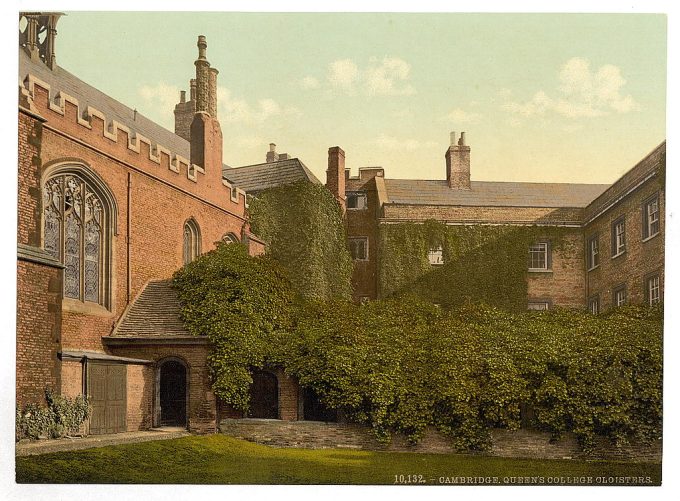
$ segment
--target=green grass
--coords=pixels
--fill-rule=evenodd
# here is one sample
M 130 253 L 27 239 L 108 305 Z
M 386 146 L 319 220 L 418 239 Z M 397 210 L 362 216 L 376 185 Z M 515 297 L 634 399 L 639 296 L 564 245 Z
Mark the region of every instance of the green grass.
M 113 446 L 16 458 L 16 478 L 18 483 L 168 483 L 217 484 L 394 484 L 396 475 L 422 475 L 426 484 L 439 484 L 439 478 L 496 476 L 502 486 L 506 477 L 537 477 L 533 483 L 550 483 L 549 478 L 592 477 L 594 486 L 598 477 L 649 477 L 652 486 L 661 483 L 661 464 L 593 461 L 512 459 L 479 456 L 333 450 L 280 449 L 259 445 L 220 435 L 211 435 Z

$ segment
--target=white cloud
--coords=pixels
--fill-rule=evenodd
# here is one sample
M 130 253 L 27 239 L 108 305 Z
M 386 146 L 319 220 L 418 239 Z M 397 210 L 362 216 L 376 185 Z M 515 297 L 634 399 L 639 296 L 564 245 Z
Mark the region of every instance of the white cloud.
M 398 149 L 408 151 L 412 151 L 432 148 L 437 146 L 436 141 L 420 141 L 413 139 L 398 139 L 394 137 L 382 134 L 374 140 L 374 144 L 383 149 L 396 150 Z
M 149 112 L 149 116 L 155 114 L 163 118 L 161 120 L 167 124 L 174 124 L 174 111 L 175 105 L 179 102 L 180 94 L 180 89 L 176 86 L 161 82 L 153 86 L 147 85 L 143 85 L 138 89 L 138 93 L 144 101 L 144 106 L 154 112 Z
M 415 93 L 415 89 L 409 84 L 399 85 L 399 83 L 404 82 L 409 79 L 411 66 L 400 58 L 386 57 L 378 65 L 375 59 L 371 61 L 372 65 L 365 70 L 365 89 L 369 95 L 410 95 Z
M 221 121 L 228 122 L 236 122 L 254 124 L 261 124 L 270 119 L 277 117 L 291 117 L 301 115 L 301 111 L 294 107 L 283 107 L 276 101 L 270 98 L 261 99 L 254 105 L 249 104 L 246 100 L 233 97 L 230 90 L 224 87 L 218 87 L 217 91 L 218 97 L 218 116 Z
M 359 72 L 357 65 L 350 59 L 344 59 L 342 60 L 337 60 L 329 64 L 328 73 L 327 78 L 331 85 L 349 92 L 353 90 L 355 81 L 357 80 Z
M 502 107 L 508 112 L 524 116 L 544 115 L 550 112 L 572 119 L 602 116 L 613 112 L 622 113 L 627 113 L 640 107 L 630 94 L 622 95 L 622 89 L 627 81 L 622 76 L 620 67 L 609 64 L 602 66 L 595 71 L 591 70 L 589 60 L 578 57 L 574 57 L 566 62 L 561 69 L 558 76 L 559 84 L 556 90 L 556 97 L 552 97 L 542 90 L 536 92 L 530 100 L 525 102 L 511 101 L 506 102 Z M 510 98 L 510 93 L 502 92 L 501 95 L 506 98 Z
M 415 90 L 412 85 L 408 83 L 410 76 L 411 66 L 404 60 L 394 57 L 385 57 L 381 60 L 372 57 L 366 67 L 360 68 L 352 59 L 345 59 L 337 60 L 329 64 L 326 79 L 330 88 L 352 95 L 359 93 L 371 96 L 383 95 L 394 96 L 415 94 Z M 313 77 L 307 77 L 305 85 L 312 89 L 313 82 L 319 82 Z
M 302 78 L 299 83 L 301 88 L 306 89 L 315 89 L 319 87 L 320 83 L 318 79 L 314 77 L 310 76 L 305 76 L 307 77 Z
M 460 108 L 456 108 L 449 113 L 443 117 L 443 120 L 457 124 L 474 123 L 479 121 L 482 117 L 481 113 L 468 112 Z

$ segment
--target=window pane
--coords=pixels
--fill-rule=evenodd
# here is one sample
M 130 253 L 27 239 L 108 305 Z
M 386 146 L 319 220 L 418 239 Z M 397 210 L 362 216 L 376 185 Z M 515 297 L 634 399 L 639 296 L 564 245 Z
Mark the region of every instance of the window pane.
M 547 243 L 539 243 L 530 246 L 529 253 L 529 269 L 547 269 Z
M 443 251 L 441 247 L 437 248 L 428 250 L 428 260 L 431 265 L 443 265 Z
M 84 292 L 84 298 L 88 301 L 99 302 L 99 291 L 100 273 L 99 269 L 100 257 L 100 236 L 101 232 L 99 226 L 92 220 L 86 223 L 85 246 Z
M 81 231 L 79 223 L 73 212 L 66 217 L 65 237 L 64 282 L 64 296 L 79 299 L 80 295 L 80 238 Z

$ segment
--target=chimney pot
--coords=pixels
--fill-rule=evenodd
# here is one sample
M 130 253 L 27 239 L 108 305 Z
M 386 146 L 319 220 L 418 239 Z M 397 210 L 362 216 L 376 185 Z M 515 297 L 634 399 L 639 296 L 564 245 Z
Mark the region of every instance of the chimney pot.
M 459 140 L 458 143 L 459 146 L 465 146 L 465 132 L 461 132 L 461 135 Z
M 274 143 L 270 143 L 269 145 L 270 149 L 269 151 L 271 152 L 275 152 L 276 150 L 276 144 Z
M 182 90 L 181 92 L 180 90 L 180 103 L 185 103 L 186 101 L 186 91 Z
M 456 132 L 451 131 L 453 132 L 450 133 L 450 145 L 452 146 L 456 145 Z

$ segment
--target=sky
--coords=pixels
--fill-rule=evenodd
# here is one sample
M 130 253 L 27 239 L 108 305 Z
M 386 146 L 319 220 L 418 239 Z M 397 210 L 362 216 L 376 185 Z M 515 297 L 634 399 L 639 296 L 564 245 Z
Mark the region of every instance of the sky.
M 68 12 L 58 24 L 57 61 L 60 66 L 169 129 L 174 130 L 173 108 L 194 75 L 198 34 L 207 36 L 209 62 L 218 70 L 218 114 L 224 137 L 224 162 L 232 167 L 264 162 L 269 143 L 277 143 L 277 150 L 298 157 L 324 182 L 328 148 L 337 145 L 345 150 L 347 167 L 383 166 L 388 178 L 443 179 L 450 131 L 465 131 L 471 150 L 472 180 L 611 183 L 665 139 L 666 63 L 666 16 L 662 14 L 593 14 L 313 13 Z

